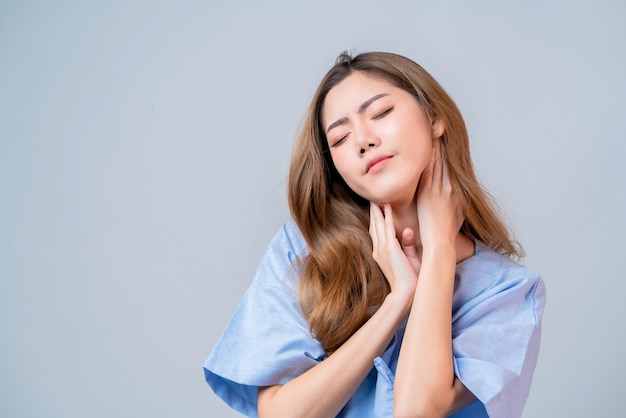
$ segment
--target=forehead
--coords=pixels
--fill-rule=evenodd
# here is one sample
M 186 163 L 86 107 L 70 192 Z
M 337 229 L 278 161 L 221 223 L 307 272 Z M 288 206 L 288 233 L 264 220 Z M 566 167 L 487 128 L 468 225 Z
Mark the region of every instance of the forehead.
M 350 112 L 357 112 L 360 105 L 375 95 L 386 94 L 392 97 L 400 95 L 404 95 L 411 96 L 407 92 L 397 87 L 384 79 L 359 71 L 355 71 L 348 76 L 329 91 L 323 103 L 321 114 L 323 125 L 329 124 L 331 118 L 347 116 L 346 114 Z

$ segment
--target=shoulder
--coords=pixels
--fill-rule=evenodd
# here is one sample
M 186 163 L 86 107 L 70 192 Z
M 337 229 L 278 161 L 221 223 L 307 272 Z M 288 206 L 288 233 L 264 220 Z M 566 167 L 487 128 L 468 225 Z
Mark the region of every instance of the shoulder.
M 292 264 L 306 255 L 307 247 L 306 243 L 299 229 L 293 220 L 288 220 L 282 224 L 280 228 L 273 237 L 270 242 L 265 251 L 263 258 L 268 259 L 281 265 L 287 266 Z
M 307 248 L 306 243 L 299 229 L 293 220 L 289 220 L 283 223 L 270 242 L 267 251 L 275 251 L 284 252 L 287 257 L 292 261 L 301 255 Z
M 493 302 L 491 307 L 502 312 L 529 312 L 535 323 L 539 323 L 542 315 L 545 302 L 545 287 L 541 276 L 536 272 L 494 251 L 477 240 L 475 256 L 457 265 L 456 277 L 455 304 L 457 309 L 462 311 L 467 308 L 481 304 Z
M 460 286 L 481 287 L 483 286 L 490 287 L 499 283 L 505 283 L 513 286 L 518 281 L 528 282 L 534 285 L 542 282 L 540 275 L 531 269 L 522 265 L 491 249 L 481 242 L 477 240 L 475 255 L 468 259 L 458 264 L 456 270 L 457 279 Z
M 253 286 L 262 287 L 283 287 L 285 283 L 291 283 L 298 275 L 299 267 L 299 263 L 306 254 L 307 250 L 307 246 L 305 241 L 297 226 L 293 220 L 289 220 L 282 224 L 267 246 L 259 264 L 258 270 L 253 282 Z

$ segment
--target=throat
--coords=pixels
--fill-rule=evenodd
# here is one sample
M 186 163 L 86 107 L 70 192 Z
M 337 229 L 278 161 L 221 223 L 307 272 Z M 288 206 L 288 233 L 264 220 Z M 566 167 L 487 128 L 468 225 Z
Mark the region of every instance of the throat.
M 397 239 L 401 240 L 402 232 L 407 228 L 413 229 L 414 235 L 415 246 L 420 259 L 422 252 L 422 244 L 420 238 L 419 220 L 417 214 L 416 200 L 409 205 L 397 207 L 393 207 L 394 225 Z M 455 243 L 456 259 L 457 264 L 475 255 L 475 242 L 459 232 L 456 237 Z
M 392 206 L 393 210 L 394 224 L 396 235 L 400 240 L 403 229 L 409 228 L 413 230 L 415 237 L 415 241 L 416 249 L 418 249 L 418 253 L 421 253 L 421 246 L 419 230 L 419 222 L 417 214 L 417 206 L 415 200 L 411 204 L 399 207 Z

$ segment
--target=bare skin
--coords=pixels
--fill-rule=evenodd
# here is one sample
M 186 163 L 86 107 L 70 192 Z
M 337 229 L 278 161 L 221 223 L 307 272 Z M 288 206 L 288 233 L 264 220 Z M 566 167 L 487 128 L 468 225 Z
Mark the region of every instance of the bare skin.
M 391 292 L 371 319 L 335 352 L 322 362 L 287 384 L 260 388 L 258 396 L 259 417 L 333 417 L 338 414 L 370 371 L 375 358 L 383 353 L 398 326 L 408 315 L 408 320 L 397 369 L 394 388 L 394 413 L 395 417 L 447 416 L 472 402 L 475 398 L 454 375 L 452 359 L 451 324 L 452 296 L 456 263 L 474 254 L 474 244 L 458 233 L 462 220 L 439 149 L 439 139 L 433 141 L 433 156 L 422 177 L 414 205 L 397 216 L 390 204 L 371 204 L 370 234 L 374 245 L 374 256 L 390 284 Z
M 459 233 L 462 219 L 458 203 L 453 194 L 446 165 L 442 158 L 440 143 L 445 126 L 440 119 L 431 120 L 411 94 L 379 79 L 356 72 L 329 91 L 322 112 L 322 117 L 332 159 L 339 173 L 351 189 L 371 202 L 369 231 L 373 245 L 373 256 L 389 283 L 391 291 L 373 316 L 336 351 L 325 360 L 288 383 L 258 389 L 258 411 L 260 417 L 334 417 L 340 412 L 373 367 L 373 360 L 383 353 L 400 324 L 407 318 L 407 324 L 398 362 L 394 385 L 394 416 L 399 417 L 433 417 L 446 416 L 472 402 L 474 397 L 454 375 L 451 334 L 452 298 L 456 263 L 474 254 L 474 244 Z

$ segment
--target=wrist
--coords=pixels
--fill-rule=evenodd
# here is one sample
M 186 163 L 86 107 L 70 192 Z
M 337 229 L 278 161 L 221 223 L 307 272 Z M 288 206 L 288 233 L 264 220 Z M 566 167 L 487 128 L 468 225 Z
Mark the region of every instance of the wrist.
M 389 293 L 384 300 L 383 304 L 387 305 L 395 311 L 401 312 L 403 318 L 410 312 L 413 300 L 414 289 L 411 291 L 403 291 L 395 290 Z
M 456 252 L 456 244 L 454 240 L 439 239 L 437 240 L 433 240 L 428 243 L 425 243 L 422 248 L 422 259 L 426 257 L 433 256 L 441 257 L 448 255 L 455 256 Z

